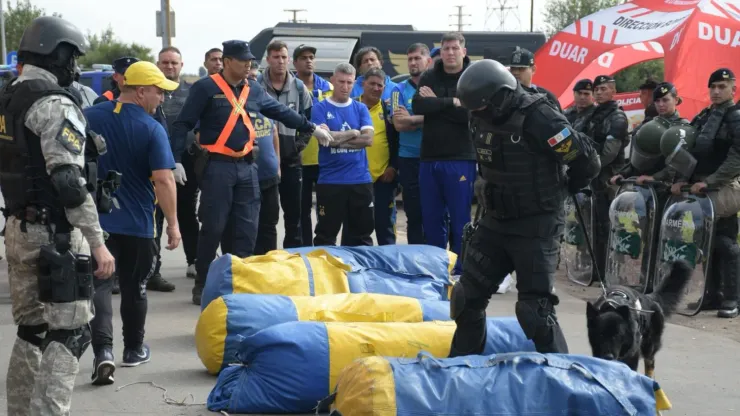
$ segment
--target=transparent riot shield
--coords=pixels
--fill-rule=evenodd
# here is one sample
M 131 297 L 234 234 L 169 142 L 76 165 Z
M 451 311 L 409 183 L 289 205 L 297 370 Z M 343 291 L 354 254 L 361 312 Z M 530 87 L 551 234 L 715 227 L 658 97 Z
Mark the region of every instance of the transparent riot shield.
M 658 229 L 660 217 L 656 217 L 659 209 L 657 193 L 651 184 L 638 185 L 631 179 L 621 181 L 617 194 L 610 206 L 609 213 L 610 226 L 606 260 L 605 281 L 607 285 L 618 285 L 630 287 L 642 293 L 649 291 L 655 263 L 653 247 L 658 236 Z
M 694 270 L 692 277 L 686 287 L 683 299 L 677 307 L 676 312 L 683 315 L 692 316 L 699 313 L 710 269 L 714 227 L 714 205 L 709 197 L 684 193 L 680 196 L 671 196 L 667 203 L 661 222 L 658 255 L 658 262 L 656 266 L 654 286 L 657 288 L 670 271 L 672 262 L 678 259 L 686 260 Z
M 567 197 L 565 203 L 566 222 L 565 227 L 562 248 L 562 254 L 566 267 L 566 273 L 569 279 L 575 283 L 585 286 L 589 286 L 592 282 L 592 261 L 587 246 L 585 232 L 593 239 L 593 204 L 591 199 L 592 198 L 580 192 L 577 196 L 585 224 L 581 224 L 576 213 L 572 197 Z

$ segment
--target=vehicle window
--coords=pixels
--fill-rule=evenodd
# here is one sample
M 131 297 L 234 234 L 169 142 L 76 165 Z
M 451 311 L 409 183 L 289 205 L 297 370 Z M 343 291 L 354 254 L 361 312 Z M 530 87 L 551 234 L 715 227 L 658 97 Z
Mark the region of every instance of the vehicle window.
M 114 87 L 112 80 L 113 80 L 111 75 L 106 75 L 108 76 L 104 76 L 101 80 L 101 90 L 102 92 L 110 90 L 112 90 Z
M 81 76 L 78 82 L 81 84 L 86 86 L 92 88 L 93 84 L 93 78 L 91 77 L 87 77 Z

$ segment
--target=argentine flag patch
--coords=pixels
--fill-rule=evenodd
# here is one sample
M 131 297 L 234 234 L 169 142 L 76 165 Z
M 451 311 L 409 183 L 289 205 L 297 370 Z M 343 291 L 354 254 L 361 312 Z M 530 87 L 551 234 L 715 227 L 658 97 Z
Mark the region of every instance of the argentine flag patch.
M 571 136 L 571 133 L 569 129 L 565 128 L 560 132 L 556 135 L 548 139 L 548 144 L 552 147 L 553 147 L 560 143 L 567 138 Z

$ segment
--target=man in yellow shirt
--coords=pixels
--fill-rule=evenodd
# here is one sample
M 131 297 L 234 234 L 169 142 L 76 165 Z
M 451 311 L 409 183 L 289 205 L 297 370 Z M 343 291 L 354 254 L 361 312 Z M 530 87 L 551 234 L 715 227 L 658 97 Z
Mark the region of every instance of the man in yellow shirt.
M 385 88 L 385 74 L 381 69 L 373 68 L 365 73 L 363 83 L 363 94 L 356 99 L 367 106 L 370 113 L 374 129 L 373 144 L 366 149 L 369 169 L 374 185 L 375 232 L 378 245 L 391 245 L 396 243 L 396 210 L 395 199 L 398 187 L 397 174 L 398 150 L 398 133 L 393 126 L 388 109 L 390 104 L 382 101 L 381 97 Z
M 303 177 L 301 201 L 301 229 L 303 246 L 312 246 L 314 233 L 312 223 L 311 212 L 313 204 L 313 191 L 319 177 L 318 154 L 318 142 L 313 136 L 301 153 L 303 172 Z M 333 87 L 331 83 L 314 73 L 314 65 L 317 49 L 309 45 L 302 45 L 297 46 L 293 53 L 293 64 L 296 70 L 296 77 L 304 83 L 305 88 L 311 92 L 314 107 L 318 102 L 332 95 Z

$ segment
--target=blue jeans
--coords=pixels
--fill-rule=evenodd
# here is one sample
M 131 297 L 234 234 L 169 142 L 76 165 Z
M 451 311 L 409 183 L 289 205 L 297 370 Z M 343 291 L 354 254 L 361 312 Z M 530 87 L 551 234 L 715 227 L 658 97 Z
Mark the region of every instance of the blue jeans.
M 407 218 L 407 236 L 408 244 L 425 244 L 422 220 L 422 215 L 420 191 L 419 180 L 419 158 L 409 158 L 399 157 L 399 179 L 402 189 L 403 208 Z
M 458 274 L 461 270 L 462 261 L 460 257 L 463 227 L 471 220 L 471 212 L 473 193 L 473 188 L 476 172 L 476 165 L 474 161 L 421 161 L 419 179 L 424 233 L 428 244 L 446 249 L 449 241 L 451 251 L 455 252 L 458 256 L 454 272 Z M 446 219 L 449 213 L 449 239 Z
M 252 255 L 255 247 L 258 227 L 261 198 L 256 164 L 243 161 L 233 161 L 211 160 L 206 167 L 200 184 L 201 196 L 198 217 L 202 224 L 199 235 L 196 265 L 197 276 L 195 286 L 200 288 L 204 285 L 210 264 L 214 259 L 228 221 L 231 228 L 229 250 L 233 255 L 242 258 Z

